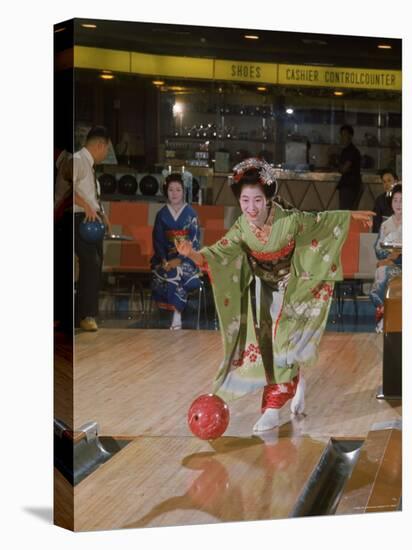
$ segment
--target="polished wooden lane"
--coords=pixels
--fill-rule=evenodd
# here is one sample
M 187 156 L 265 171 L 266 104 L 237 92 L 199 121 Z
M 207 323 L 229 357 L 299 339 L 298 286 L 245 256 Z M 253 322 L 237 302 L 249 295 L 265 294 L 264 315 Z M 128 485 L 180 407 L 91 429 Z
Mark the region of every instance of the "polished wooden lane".
M 186 415 L 190 404 L 197 395 L 211 391 L 211 384 L 222 355 L 222 344 L 219 332 L 115 329 L 101 329 L 96 333 L 76 334 L 74 378 L 74 430 L 92 419 L 100 424 L 100 435 L 128 437 L 133 441 L 74 487 L 74 529 L 79 530 L 193 524 L 288 517 L 331 437 L 365 438 L 374 423 L 400 420 L 401 403 L 377 400 L 375 396 L 382 374 L 382 337 L 374 334 L 326 333 L 323 339 L 318 363 L 305 373 L 307 383 L 306 416 L 291 417 L 287 406 L 281 412 L 282 426 L 259 437 L 252 435 L 251 429 L 259 414 L 261 391 L 230 403 L 231 421 L 225 436 L 214 442 L 205 442 L 193 437 L 187 426 Z M 60 476 L 58 480 L 61 491 L 70 494 L 66 480 Z M 65 510 L 58 510 L 64 520 Z M 68 521 L 72 520 L 68 509 Z
M 300 493 L 303 479 L 309 476 L 319 459 L 325 446 L 320 442 L 304 437 L 294 439 L 284 438 L 268 443 L 257 437 L 245 438 L 225 436 L 213 443 L 206 442 L 190 437 L 139 437 L 75 488 L 75 530 L 86 530 L 213 523 L 217 522 L 284 518 L 289 516 Z M 148 465 L 153 475 L 148 475 Z
M 215 331 L 120 330 L 101 329 L 96 333 L 85 333 L 76 335 L 74 379 L 75 429 L 91 419 L 99 422 L 101 434 L 116 435 L 146 435 L 185 436 L 190 434 L 186 424 L 186 414 L 190 404 L 197 395 L 211 391 L 211 383 L 222 357 L 221 335 Z M 298 419 L 299 434 L 314 437 L 347 436 L 366 437 L 373 423 L 398 419 L 401 414 L 400 401 L 389 402 L 376 400 L 375 395 L 382 378 L 382 335 L 367 333 L 328 333 L 323 337 L 318 364 L 305 372 L 307 383 L 306 416 Z M 231 422 L 226 435 L 250 436 L 252 427 L 259 414 L 261 392 L 256 392 L 230 404 Z M 291 422 L 287 405 L 281 413 L 282 423 Z
M 341 514 L 394 511 L 399 510 L 402 493 L 402 434 L 400 429 L 373 430 L 369 433 L 362 447 L 359 458 L 342 494 L 336 513 Z

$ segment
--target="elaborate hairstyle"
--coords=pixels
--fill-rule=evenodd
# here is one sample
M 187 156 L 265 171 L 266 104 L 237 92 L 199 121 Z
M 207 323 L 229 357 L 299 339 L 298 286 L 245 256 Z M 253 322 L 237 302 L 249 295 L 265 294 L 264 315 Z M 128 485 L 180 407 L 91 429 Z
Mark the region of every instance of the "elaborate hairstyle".
M 167 195 L 168 189 L 170 184 L 173 182 L 178 182 L 182 187 L 183 192 L 184 190 L 184 184 L 182 176 L 180 173 L 176 172 L 177 173 L 172 173 L 167 176 L 163 185 L 163 192 L 166 197 Z
M 390 192 L 390 200 L 392 205 L 393 198 L 396 193 L 398 193 L 402 194 L 402 184 L 400 183 L 396 183 L 392 188 Z
M 107 143 L 108 143 L 110 138 L 107 129 L 103 126 L 95 126 L 90 129 L 90 130 L 87 135 L 86 139 L 86 143 L 95 140 L 102 140 Z
M 352 126 L 347 124 L 345 124 L 340 127 L 340 132 L 345 131 L 347 131 L 352 137 L 354 134 L 354 130 Z
M 233 175 L 230 180 L 232 192 L 238 200 L 240 197 L 242 187 L 246 185 L 259 185 L 261 188 L 266 198 L 271 198 L 276 195 L 278 187 L 276 177 L 275 169 L 268 163 L 265 160 L 252 157 L 244 160 L 236 165 L 233 169 Z

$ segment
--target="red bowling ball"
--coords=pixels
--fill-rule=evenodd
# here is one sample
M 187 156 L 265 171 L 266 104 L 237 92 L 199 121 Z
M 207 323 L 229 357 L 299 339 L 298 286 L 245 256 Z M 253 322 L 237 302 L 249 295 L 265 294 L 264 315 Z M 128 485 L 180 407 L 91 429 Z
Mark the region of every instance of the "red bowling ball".
M 229 423 L 230 414 L 227 404 L 219 397 L 213 394 L 204 394 L 195 399 L 188 412 L 188 421 L 189 427 L 192 433 L 199 438 L 205 440 L 211 440 L 216 439 L 224 433 Z

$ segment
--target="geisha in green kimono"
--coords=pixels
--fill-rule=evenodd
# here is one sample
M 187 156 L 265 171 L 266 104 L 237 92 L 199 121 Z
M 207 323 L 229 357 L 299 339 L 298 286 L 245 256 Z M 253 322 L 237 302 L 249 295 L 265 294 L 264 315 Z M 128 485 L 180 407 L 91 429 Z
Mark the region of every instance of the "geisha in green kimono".
M 262 159 L 250 158 L 235 166 L 231 186 L 243 212 L 225 236 L 213 245 L 194 251 L 189 242 L 176 243 L 179 254 L 186 255 L 209 273 L 222 334 L 224 349 L 224 359 L 215 378 L 213 392 L 228 402 L 263 387 L 262 414 L 253 429 L 259 432 L 279 426 L 279 409 L 291 399 L 291 411 L 295 414 L 303 413 L 305 384 L 300 370 L 316 362 L 318 348 L 327 320 L 335 281 L 342 279 L 340 252 L 347 235 L 351 218 L 358 219 L 370 226 L 373 212 L 328 211 L 317 213 L 308 213 L 282 207 L 276 195 L 277 187 L 274 169 Z

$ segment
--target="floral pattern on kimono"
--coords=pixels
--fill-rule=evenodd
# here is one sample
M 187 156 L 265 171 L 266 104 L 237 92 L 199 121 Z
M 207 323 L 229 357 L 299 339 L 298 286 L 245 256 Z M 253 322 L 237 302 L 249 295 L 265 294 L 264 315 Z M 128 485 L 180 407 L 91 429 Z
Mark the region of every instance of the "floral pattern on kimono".
M 224 349 L 224 358 L 216 376 L 213 391 L 226 400 L 234 399 L 269 384 L 280 384 L 289 383 L 297 377 L 300 368 L 313 364 L 316 360 L 319 343 L 325 327 L 335 280 L 342 280 L 342 268 L 340 264 L 340 252 L 347 235 L 350 219 L 350 211 L 329 211 L 316 214 L 283 209 L 274 203 L 274 213 L 271 230 L 265 243 L 258 239 L 244 215 L 240 216 L 225 236 L 212 246 L 202 248 L 201 252 L 212 276 L 212 285 L 216 307 L 219 318 Z M 252 283 L 257 273 L 262 282 L 260 301 L 255 310 L 252 306 Z M 272 260 L 275 279 L 261 280 L 262 260 L 266 264 Z M 271 305 L 277 301 L 275 318 Z

